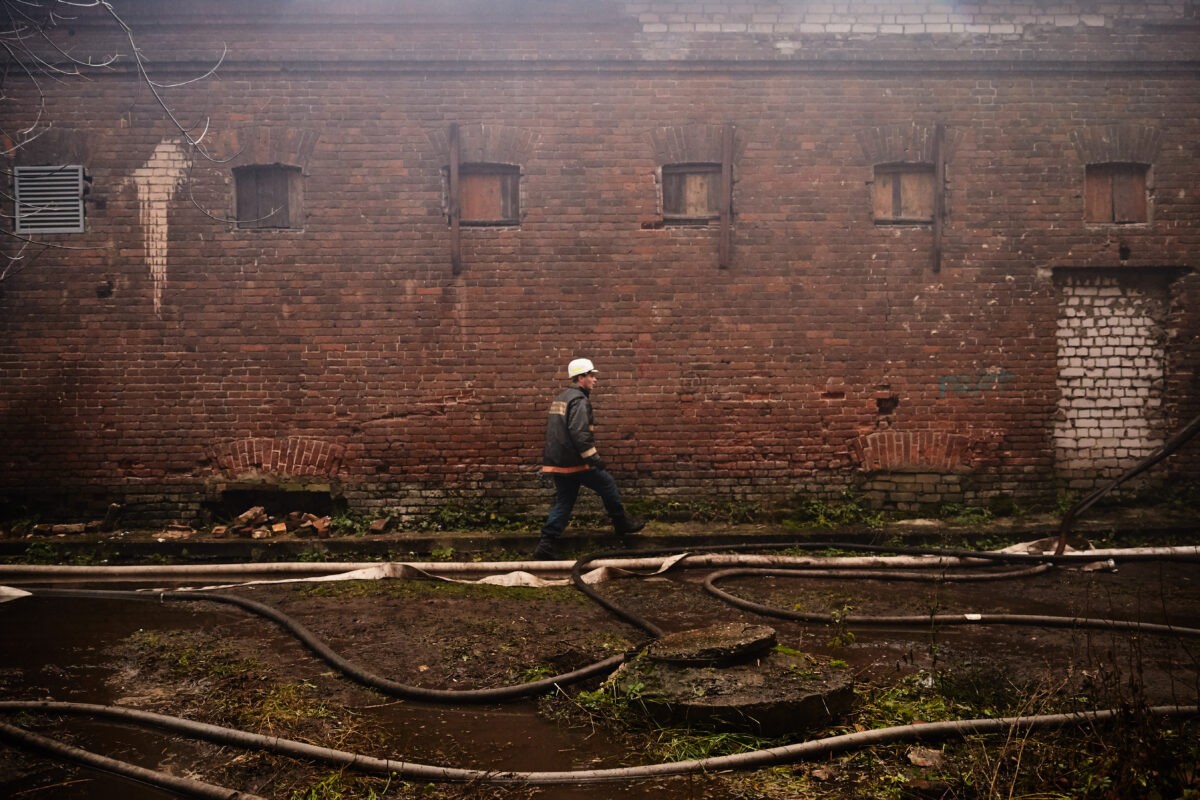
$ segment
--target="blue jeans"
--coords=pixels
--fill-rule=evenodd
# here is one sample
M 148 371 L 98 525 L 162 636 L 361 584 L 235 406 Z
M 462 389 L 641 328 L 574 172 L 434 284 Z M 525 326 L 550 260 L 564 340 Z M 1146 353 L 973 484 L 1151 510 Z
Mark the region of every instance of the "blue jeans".
M 614 526 L 619 526 L 626 522 L 626 515 L 615 480 L 607 470 L 592 470 L 575 473 L 561 474 L 551 473 L 556 491 L 556 497 L 542 530 L 542 538 L 555 539 L 563 533 L 570 521 L 573 509 L 581 486 L 585 486 L 598 494 L 608 514 L 612 519 Z

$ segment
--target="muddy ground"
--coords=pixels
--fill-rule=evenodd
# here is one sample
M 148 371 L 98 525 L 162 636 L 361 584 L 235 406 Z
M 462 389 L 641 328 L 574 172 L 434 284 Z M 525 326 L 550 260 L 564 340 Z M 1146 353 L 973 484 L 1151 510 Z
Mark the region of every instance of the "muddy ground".
M 728 591 L 767 605 L 832 614 L 833 624 L 776 620 L 736 609 L 704 592 L 699 569 L 656 578 L 624 578 L 602 584 L 603 595 L 671 632 L 734 620 L 775 626 L 780 645 L 852 673 L 860 700 L 854 712 L 816 730 L 795 730 L 787 742 L 861 729 L 960 717 L 1043 713 L 1099 707 L 1122 707 L 1128 714 L 1119 725 L 1016 737 L 979 737 L 924 746 L 893 745 L 772 769 L 587 786 L 515 787 L 437 785 L 361 775 L 331 767 L 101 723 L 43 715 L 2 718 L 114 757 L 270 798 L 613 798 L 1130 797 L 1196 797 L 1200 791 L 1196 760 L 1200 726 L 1145 718 L 1145 705 L 1195 703 L 1200 692 L 1200 639 L 1040 626 L 959 626 L 929 623 L 898 628 L 846 623 L 846 619 L 883 614 L 1000 613 L 1083 616 L 1200 627 L 1200 573 L 1194 563 L 1123 563 L 1116 572 L 1053 570 L 1038 576 L 972 583 L 933 583 L 842 577 L 818 579 L 740 578 L 720 584 Z M 209 603 L 33 598 L 0 604 L 0 699 L 46 699 L 125 705 L 377 756 L 429 764 L 495 770 L 566 770 L 644 764 L 782 743 L 709 732 L 663 730 L 610 698 L 595 680 L 530 700 L 478 707 L 401 701 L 345 678 L 273 623 L 235 608 Z M 411 685 L 459 690 L 518 683 L 568 671 L 628 650 L 647 637 L 571 588 L 512 588 L 414 580 L 289 583 L 226 589 L 282 610 L 369 672 Z M 0 750 L 0 797 L 153 798 L 171 796 L 6 746 Z

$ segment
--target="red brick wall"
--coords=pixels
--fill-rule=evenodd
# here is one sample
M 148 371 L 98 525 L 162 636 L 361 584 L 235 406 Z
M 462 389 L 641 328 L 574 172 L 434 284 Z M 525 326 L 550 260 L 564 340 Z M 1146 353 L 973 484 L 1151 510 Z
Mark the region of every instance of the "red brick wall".
M 392 3 L 189 3 L 186 18 L 163 16 L 164 3 L 132 4 L 125 11 L 163 81 L 200 74 L 226 43 L 230 50 L 216 77 L 165 93 L 181 120 L 208 120 L 207 149 L 224 163 L 188 156 L 160 110 L 122 69 L 47 89 L 47 115 L 59 130 L 17 154 L 29 163 L 83 162 L 94 179 L 86 234 L 42 238 L 79 250 L 27 248 L 0 287 L 0 493 L 12 508 L 45 500 L 124 501 L 145 518 L 184 515 L 237 481 L 331 484 L 357 508 L 422 510 L 453 494 L 543 503 L 531 477 L 540 454 L 543 415 L 571 357 L 590 356 L 603 375 L 595 400 L 600 448 L 630 495 L 776 502 L 798 493 L 835 493 L 882 469 L 943 470 L 965 501 L 1004 492 L 1046 499 L 1055 489 L 1057 271 L 1194 267 L 1200 242 L 1200 84 L 1195 60 L 1200 34 L 1187 3 L 1115 4 L 1120 13 L 1087 15 L 1088 4 L 1061 2 L 1058 15 L 992 14 L 929 1 L 888 19 L 871 3 L 853 20 L 797 16 L 789 4 L 757 3 L 759 15 L 697 18 L 700 3 L 418 3 L 403 17 Z M 732 267 L 717 267 L 719 228 L 659 225 L 657 171 L 664 134 L 729 123 L 736 126 Z M 941 272 L 931 271 L 932 230 L 927 226 L 876 226 L 871 219 L 871 167 L 888 140 L 944 125 L 947 133 L 947 201 Z M 1152 223 L 1143 227 L 1085 225 L 1079 135 L 1109 125 L 1155 132 Z M 523 223 L 518 228 L 462 229 L 463 271 L 452 275 L 443 177 L 451 122 L 475 154 L 520 156 Z M 232 166 L 276 161 L 303 167 L 305 226 L 297 231 L 241 231 L 218 219 L 232 211 Z M 1181 423 L 1198 412 L 1196 277 L 1176 281 L 1164 394 L 1168 420 Z M 863 442 L 953 442 L 954 462 L 864 460 Z M 71 41 L 103 53 L 105 29 L 83 19 Z M 33 95 L 14 88 L 5 115 L 29 118 Z M 1172 462 L 1176 473 L 1196 475 L 1195 449 Z

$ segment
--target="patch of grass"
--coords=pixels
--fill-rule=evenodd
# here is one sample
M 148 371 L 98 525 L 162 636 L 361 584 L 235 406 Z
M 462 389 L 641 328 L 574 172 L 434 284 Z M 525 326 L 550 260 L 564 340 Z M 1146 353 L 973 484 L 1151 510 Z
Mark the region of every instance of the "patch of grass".
M 710 732 L 691 729 L 675 728 L 658 729 L 649 749 L 649 755 L 658 761 L 678 761 L 716 757 L 764 749 L 780 743 L 776 740 L 769 740 L 749 734 L 728 732 Z
M 779 653 L 784 655 L 788 655 L 800 658 L 805 658 L 809 656 L 802 651 L 782 645 L 776 644 L 772 649 L 773 652 Z
M 970 528 L 982 527 L 993 521 L 995 516 L 991 510 L 984 507 L 953 504 L 947 504 L 940 507 L 939 512 L 939 517 L 949 522 Z
M 943 695 L 933 674 L 924 672 L 906 677 L 894 685 L 874 691 L 860 698 L 861 702 L 858 714 L 858 724 L 865 728 L 870 729 L 926 722 L 944 721 L 957 718 L 964 712 L 969 716 L 973 716 L 972 709 Z
M 447 545 L 443 547 L 438 547 L 431 550 L 430 555 L 431 560 L 442 562 L 450 562 L 454 560 L 455 550 L 452 546 Z
M 341 772 L 337 772 L 319 778 L 308 786 L 294 790 L 289 796 L 289 800 L 362 800 L 380 800 L 385 797 L 396 797 L 388 791 L 391 786 L 391 779 L 369 777 Z M 410 794 L 406 792 L 401 797 L 416 797 L 429 795 Z
M 459 498 L 444 502 L 416 520 L 412 526 L 419 530 L 449 531 L 456 530 L 527 530 L 532 526 L 527 510 L 513 505 L 508 501 L 469 498 Z
M 315 685 L 308 682 L 286 683 L 271 681 L 263 663 L 254 658 L 240 655 L 222 644 L 202 635 L 179 632 L 162 632 L 141 630 L 131 635 L 127 641 L 145 669 L 163 669 L 186 688 L 181 691 L 197 693 L 201 704 L 222 723 L 266 733 L 285 733 L 333 716 Z
M 253 711 L 266 729 L 272 730 L 281 725 L 286 727 L 292 723 L 314 719 L 331 719 L 335 715 L 319 694 L 318 687 L 305 681 L 300 683 L 282 684 L 272 686 L 254 693 L 255 707 Z
M 330 520 L 329 530 L 333 535 L 342 536 L 363 535 L 369 530 L 370 519 L 360 513 L 345 511 L 332 516 Z
M 767 514 L 759 504 L 746 500 L 732 498 L 694 501 L 696 500 L 681 501 L 659 498 L 636 498 L 626 503 L 631 515 L 666 522 L 686 522 L 713 523 L 733 525 L 753 523 L 766 518 Z
M 556 673 L 547 666 L 541 665 L 527 668 L 519 672 L 517 676 L 519 683 L 532 683 L 552 676 Z
M 300 585 L 298 590 L 303 597 L 395 597 L 399 598 L 436 597 L 471 599 L 502 599 L 525 603 L 538 603 L 582 605 L 590 605 L 590 600 L 578 590 L 568 586 L 531 587 L 527 586 L 507 586 L 483 583 L 457 583 L 445 581 L 412 579 L 390 580 L 332 581 Z
M 104 565 L 107 561 L 102 548 L 96 549 L 78 549 L 59 546 L 56 542 L 36 539 L 29 542 L 19 563 L 51 565 L 74 565 L 81 566 Z
M 883 513 L 869 507 L 861 496 L 852 490 L 846 489 L 837 500 L 799 496 L 793 499 L 790 509 L 785 512 L 782 522 L 785 527 L 792 529 L 865 527 L 872 530 L 882 528 L 885 518 Z
M 162 703 L 169 703 L 168 711 L 202 721 L 261 734 L 313 742 L 333 742 L 333 746 L 360 752 L 372 751 L 382 743 L 381 733 L 368 718 L 338 705 L 328 692 L 309 680 L 280 680 L 265 663 L 234 648 L 216 634 L 205 631 L 161 631 L 141 630 L 116 645 L 118 654 L 131 670 L 130 681 L 138 685 L 165 687 Z M 279 776 L 271 796 L 339 800 L 366 800 L 388 796 L 389 780 L 345 773 L 324 774 L 296 766 L 293 760 L 253 751 L 229 759 L 212 774 L 215 781 L 227 785 L 246 785 L 265 771 Z

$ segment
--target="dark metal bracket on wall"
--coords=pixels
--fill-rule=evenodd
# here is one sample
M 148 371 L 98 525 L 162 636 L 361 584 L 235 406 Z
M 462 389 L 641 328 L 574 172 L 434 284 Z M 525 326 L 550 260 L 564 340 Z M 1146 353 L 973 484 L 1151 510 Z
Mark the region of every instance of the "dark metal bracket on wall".
M 931 268 L 934 273 L 940 272 L 943 258 L 943 232 L 945 212 L 945 184 L 946 180 L 945 147 L 945 125 L 937 124 L 934 129 L 932 152 L 934 171 L 933 225 L 932 230 L 932 257 Z
M 721 190 L 719 204 L 720 225 L 718 263 L 719 269 L 728 269 L 732 262 L 732 200 L 733 178 L 733 159 L 735 147 L 735 127 L 732 123 L 723 126 L 721 137 Z
M 449 127 L 449 146 L 450 152 L 448 206 L 451 236 L 451 258 L 452 274 L 456 275 L 460 274 L 462 267 L 461 242 L 461 213 L 459 172 L 460 168 L 460 142 L 459 127 L 457 123 L 451 123 Z

